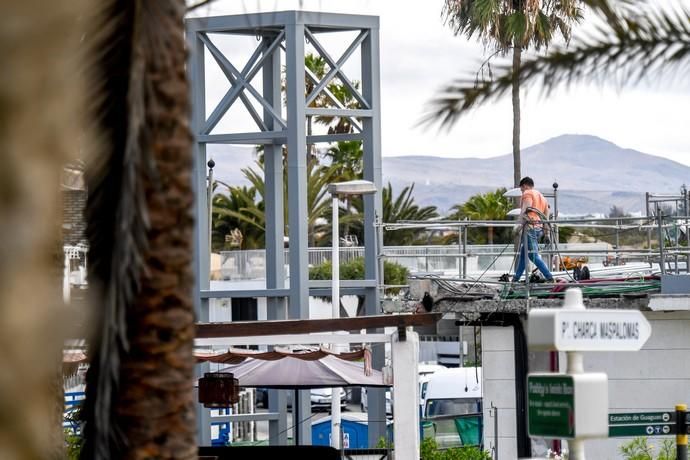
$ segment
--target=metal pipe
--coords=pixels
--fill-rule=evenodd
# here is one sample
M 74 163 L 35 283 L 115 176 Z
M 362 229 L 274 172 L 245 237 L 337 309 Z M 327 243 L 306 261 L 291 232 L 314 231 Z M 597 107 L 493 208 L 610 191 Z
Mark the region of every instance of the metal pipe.
M 658 217 L 658 228 L 659 246 L 660 268 L 662 274 L 666 273 L 665 263 L 664 246 L 664 238 L 662 225 L 663 217 L 663 211 L 657 208 L 658 212 L 657 211 Z
M 491 409 L 493 410 L 494 418 L 494 460 L 498 460 L 498 408 L 492 404 L 494 403 L 492 401 L 491 403 Z
M 526 296 L 529 300 L 530 288 L 530 266 L 529 251 L 528 242 L 527 225 L 523 223 L 522 230 L 522 248 L 523 260 L 525 269 L 526 287 Z
M 558 195 L 557 191 L 559 186 L 557 182 L 553 183 L 554 194 L 553 199 L 554 197 L 554 221 L 558 221 L 559 214 L 558 205 Z M 559 232 L 557 223 L 554 222 L 553 228 L 554 238 L 557 245 L 559 242 Z
M 339 199 L 337 195 L 333 193 L 332 198 L 332 284 L 331 291 L 332 313 L 332 318 L 339 318 L 340 314 L 339 305 L 340 298 L 339 291 L 339 206 Z M 331 388 L 331 446 L 336 449 L 340 449 L 341 431 L 340 396 L 340 388 Z M 331 349 L 336 353 L 338 344 L 331 344 Z
M 457 256 L 458 264 L 458 275 L 459 277 L 463 277 L 463 266 L 465 259 L 460 255 L 464 252 L 462 248 L 462 241 L 463 235 L 462 237 L 463 232 L 461 226 L 458 226 L 458 258 Z
M 379 288 L 380 298 L 383 298 L 385 295 L 385 276 L 384 269 L 385 271 L 384 259 L 383 250 L 384 252 L 383 235 L 383 228 L 380 224 L 380 218 L 377 214 L 375 218 L 376 226 L 376 237 L 377 241 L 376 241 L 378 269 L 379 273 L 378 279 L 380 280 L 380 286 Z
M 684 207 L 685 227 L 686 229 L 685 233 L 686 237 L 686 248 L 688 251 L 686 255 L 686 272 L 690 273 L 690 218 L 690 197 L 689 192 L 684 184 L 683 188 L 684 196 Z
M 464 254 L 466 254 L 468 233 L 466 229 L 463 233 L 463 237 L 462 252 Z M 467 255 L 464 256 L 466 257 L 463 260 L 463 277 L 467 277 L 467 258 L 466 260 Z
M 650 216 L 650 193 L 646 191 L 645 195 L 646 211 L 646 215 L 648 219 Z M 647 248 L 651 250 L 651 229 L 648 229 L 647 234 Z
M 618 226 L 616 229 L 616 236 L 615 234 L 616 240 L 616 256 L 615 261 L 616 259 L 616 265 L 618 265 L 620 260 L 618 251 L 620 248 L 619 233 Z
M 687 460 L 688 456 L 688 437 L 686 417 L 688 413 L 686 404 L 679 404 L 675 406 L 677 431 L 676 436 L 676 460 Z
M 213 175 L 213 168 L 215 167 L 215 163 L 213 159 L 210 159 L 207 164 L 209 169 L 208 176 L 207 192 L 208 214 L 208 248 L 209 254 L 212 254 L 212 206 L 213 186 L 214 182 Z

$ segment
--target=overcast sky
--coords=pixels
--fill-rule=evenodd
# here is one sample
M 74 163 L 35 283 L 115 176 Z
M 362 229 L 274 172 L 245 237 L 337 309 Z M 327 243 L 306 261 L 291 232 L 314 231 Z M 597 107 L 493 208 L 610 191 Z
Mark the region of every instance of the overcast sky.
M 481 107 L 463 118 L 449 131 L 441 131 L 436 127 L 419 127 L 418 123 L 428 102 L 439 89 L 454 78 L 473 76 L 486 53 L 481 43 L 454 36 L 440 18 L 443 0 L 219 0 L 195 12 L 200 16 L 297 9 L 380 16 L 382 120 L 382 144 L 384 156 L 427 155 L 462 158 L 473 157 L 485 158 L 512 152 L 512 111 L 509 97 Z M 690 166 L 690 85 L 686 77 L 684 83 L 676 79 L 674 84 L 647 85 L 623 89 L 585 85 L 556 91 L 547 98 L 541 97 L 537 90 L 522 91 L 522 149 L 562 134 L 589 134 L 598 136 L 624 147 L 668 158 Z M 226 90 L 223 74 L 210 72 L 210 81 L 218 81 L 217 88 L 210 89 L 210 100 L 219 99 Z

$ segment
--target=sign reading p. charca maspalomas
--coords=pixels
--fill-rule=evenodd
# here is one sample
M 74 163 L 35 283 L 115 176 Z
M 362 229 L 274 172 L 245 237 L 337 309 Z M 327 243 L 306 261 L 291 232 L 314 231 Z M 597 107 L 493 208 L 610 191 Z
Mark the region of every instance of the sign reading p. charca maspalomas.
M 577 310 L 555 309 L 533 309 L 529 315 L 529 344 L 532 349 L 571 351 L 632 351 L 639 350 L 651 335 L 651 326 L 642 313 L 636 310 Z

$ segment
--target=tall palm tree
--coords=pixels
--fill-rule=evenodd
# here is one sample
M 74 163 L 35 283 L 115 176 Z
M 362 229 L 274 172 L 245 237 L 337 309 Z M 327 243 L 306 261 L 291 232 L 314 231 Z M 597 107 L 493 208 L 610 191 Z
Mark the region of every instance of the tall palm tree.
M 87 165 L 88 191 L 89 281 L 96 300 L 95 331 L 89 341 L 90 366 L 87 375 L 87 396 L 83 411 L 85 419 L 82 459 L 125 458 L 161 458 L 196 459 L 193 389 L 194 364 L 193 347 L 194 328 L 192 250 L 193 234 L 193 192 L 190 173 L 192 165 L 188 91 L 185 68 L 183 17 L 185 1 L 149 2 L 105 2 L 102 22 L 94 22 L 96 32 L 87 37 L 98 51 L 96 65 L 100 82 L 93 112 L 102 133 L 102 152 Z
M 511 207 L 509 200 L 502 195 L 507 191 L 504 187 L 493 192 L 489 192 L 484 194 L 479 193 L 472 196 L 464 203 L 454 205 L 451 209 L 452 213 L 450 218 L 459 218 L 466 217 L 472 220 L 504 220 Z M 494 240 L 494 226 L 487 226 L 487 244 L 493 244 Z
M 425 221 L 439 216 L 436 206 L 420 206 L 416 204 L 413 195 L 414 183 L 403 188 L 399 195 L 395 196 L 390 182 L 382 190 L 382 223 L 395 223 L 403 221 Z M 361 197 L 353 199 L 349 209 L 341 209 L 340 222 L 351 226 L 351 232 L 357 235 L 361 239 L 363 235 L 363 201 Z M 384 245 L 391 246 L 402 246 L 420 243 L 421 232 L 417 229 L 402 229 L 400 230 L 388 231 L 384 233 Z
M 240 249 L 256 249 L 265 247 L 265 215 L 263 201 L 257 202 L 256 191 L 255 187 L 239 187 L 227 186 L 228 193 L 216 193 L 213 197 L 212 217 L 213 227 L 212 232 L 213 250 L 221 250 L 226 248 L 226 237 L 234 231 L 239 231 L 242 237 L 242 244 Z
M 330 82 L 327 87 L 331 93 L 345 108 L 353 110 L 362 108 L 359 102 L 353 95 L 349 88 L 336 79 Z M 328 134 L 343 134 L 353 132 L 354 128 L 350 117 L 338 116 L 320 116 L 315 119 L 320 124 L 328 126 Z M 335 107 L 335 104 L 329 99 L 324 99 L 324 107 Z M 359 88 L 360 82 L 355 79 L 352 83 L 357 90 Z
M 398 196 L 394 197 L 392 186 L 391 187 L 390 181 L 382 191 L 382 219 L 384 223 L 393 223 L 403 221 L 422 221 L 431 219 L 439 216 L 436 206 L 429 206 L 421 207 L 414 202 L 414 198 L 412 194 L 414 189 L 414 183 L 408 186 L 404 187 Z M 398 230 L 384 233 L 384 245 L 405 245 L 414 244 L 419 239 L 419 230 L 412 229 L 408 230 Z
M 469 38 L 476 37 L 495 49 L 495 54 L 504 55 L 512 50 L 512 59 L 513 79 L 511 83 L 513 116 L 513 132 L 512 137 L 514 184 L 516 188 L 521 178 L 520 137 L 520 71 L 523 51 L 532 47 L 537 50 L 547 46 L 558 33 L 568 42 L 571 35 L 571 25 L 583 18 L 578 0 L 445 0 L 443 16 L 456 35 L 465 35 Z M 428 118 L 434 120 L 440 120 L 441 124 L 448 126 L 454 124 L 457 118 L 458 104 L 451 94 L 443 94 L 432 102 L 432 112 Z
M 324 155 L 335 169 L 336 179 L 339 181 L 347 181 L 361 178 L 363 173 L 363 151 L 361 141 L 340 141 L 328 149 Z
M 686 9 L 672 11 L 651 7 L 640 9 L 638 3 L 627 9 L 624 1 L 611 3 L 607 0 L 581 0 L 591 7 L 603 20 L 603 24 L 593 35 L 574 39 L 569 48 L 555 47 L 545 55 L 527 59 L 522 64 L 518 75 L 522 86 L 541 84 L 545 95 L 559 85 L 567 85 L 577 82 L 597 82 L 614 81 L 620 85 L 634 84 L 645 78 L 656 76 L 667 78 L 675 72 L 685 77 L 690 63 L 690 12 Z M 450 124 L 473 108 L 502 96 L 510 90 L 517 74 L 513 68 L 505 66 L 496 68 L 494 80 L 478 82 L 471 78 L 459 79 L 444 90 L 444 95 L 434 101 L 434 116 L 443 117 L 442 123 Z M 618 2 L 623 8 L 616 9 L 612 6 Z
M 214 227 L 221 231 L 229 227 L 245 229 L 252 235 L 252 240 L 261 245 L 255 247 L 263 247 L 266 226 L 264 166 L 261 162 L 257 162 L 257 169 L 251 168 L 242 169 L 243 174 L 251 184 L 250 189 L 229 186 L 229 195 L 219 194 L 215 195 L 223 198 L 214 198 L 214 203 L 222 204 L 228 206 L 214 206 L 213 211 L 218 220 L 214 217 Z M 336 173 L 336 169 L 319 165 L 313 157 L 307 164 L 307 194 L 308 232 L 311 245 L 316 245 L 320 232 L 319 221 L 327 216 L 330 208 L 330 202 L 328 198 L 327 185 L 333 181 Z M 285 235 L 288 231 L 287 224 L 288 199 L 287 186 L 287 168 L 283 168 L 283 184 Z

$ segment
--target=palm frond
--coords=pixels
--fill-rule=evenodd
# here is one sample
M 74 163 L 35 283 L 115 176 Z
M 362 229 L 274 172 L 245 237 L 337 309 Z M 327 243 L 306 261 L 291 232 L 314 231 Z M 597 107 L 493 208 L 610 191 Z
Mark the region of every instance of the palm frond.
M 82 412 L 85 423 L 82 458 L 107 458 L 121 449 L 124 442 L 113 411 L 119 380 L 121 357 L 128 347 L 125 313 L 137 290 L 143 255 L 146 245 L 146 208 L 142 194 L 142 180 L 147 163 L 141 148 L 141 136 L 144 131 L 144 110 L 141 104 L 141 82 L 143 82 L 141 55 L 136 53 L 134 44 L 142 29 L 135 1 L 125 5 L 115 2 L 109 2 L 103 6 L 99 24 L 88 37 L 90 47 L 98 51 L 92 64 L 101 85 L 93 89 L 96 103 L 91 112 L 97 116 L 98 131 L 102 133 L 103 150 L 88 163 L 86 173 L 89 192 L 86 213 L 89 247 L 89 277 L 92 289 L 100 291 L 101 303 L 97 304 L 94 334 L 89 342 L 91 361 L 87 377 L 87 398 Z
M 642 79 L 663 73 L 667 78 L 673 71 L 685 75 L 690 61 L 690 14 L 686 9 L 677 12 L 661 11 L 651 12 L 634 20 L 630 18 L 599 28 L 596 38 L 579 40 L 566 49 L 562 48 L 556 49 L 545 55 L 524 60 L 519 75 L 521 88 L 540 83 L 543 93 L 547 94 L 559 85 L 568 86 L 577 82 L 598 82 L 611 77 L 620 85 L 636 83 Z M 450 127 L 463 115 L 480 104 L 500 98 L 512 88 L 514 74 L 511 66 L 502 66 L 495 73 L 496 79 L 480 81 L 469 78 L 459 79 L 446 87 L 441 94 L 430 102 L 429 109 L 421 120 L 422 124 L 437 123 L 442 127 Z

